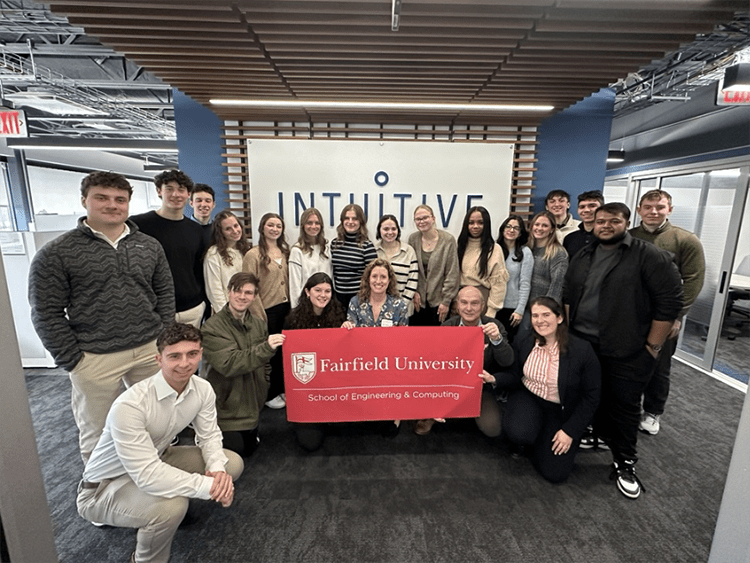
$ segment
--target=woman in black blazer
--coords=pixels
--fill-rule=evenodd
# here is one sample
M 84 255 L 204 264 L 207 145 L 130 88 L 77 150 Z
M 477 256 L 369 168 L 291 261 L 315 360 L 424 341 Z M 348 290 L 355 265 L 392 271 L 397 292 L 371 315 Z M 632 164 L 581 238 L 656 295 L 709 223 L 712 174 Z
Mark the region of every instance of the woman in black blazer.
M 513 342 L 517 357 L 514 368 L 518 389 L 512 392 L 508 399 L 503 420 L 503 430 L 510 441 L 521 446 L 531 446 L 532 463 L 545 479 L 555 483 L 564 481 L 570 474 L 581 437 L 594 414 L 599 402 L 601 383 L 600 365 L 591 345 L 585 341 L 569 335 L 563 320 L 563 308 L 554 299 L 543 296 L 532 300 L 530 306 L 533 332 Z

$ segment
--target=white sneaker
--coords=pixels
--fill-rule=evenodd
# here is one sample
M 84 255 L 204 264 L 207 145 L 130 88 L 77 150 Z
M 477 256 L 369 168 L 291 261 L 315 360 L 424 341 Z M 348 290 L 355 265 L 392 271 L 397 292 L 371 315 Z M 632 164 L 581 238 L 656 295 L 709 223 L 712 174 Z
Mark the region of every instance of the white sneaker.
M 264 405 L 272 409 L 281 409 L 285 407 L 286 403 L 281 394 L 273 399 L 266 402 Z
M 636 499 L 640 496 L 641 492 L 645 490 L 639 478 L 635 475 L 634 466 L 634 462 L 630 461 L 624 461 L 621 465 L 616 462 L 613 463 L 613 468 L 610 477 L 611 480 L 616 480 L 616 484 L 618 489 L 622 494 L 631 499 Z
M 660 426 L 660 415 L 654 415 L 647 412 L 643 412 L 641 416 L 641 420 L 639 425 L 639 429 L 644 432 L 651 435 L 655 435 L 659 432 Z

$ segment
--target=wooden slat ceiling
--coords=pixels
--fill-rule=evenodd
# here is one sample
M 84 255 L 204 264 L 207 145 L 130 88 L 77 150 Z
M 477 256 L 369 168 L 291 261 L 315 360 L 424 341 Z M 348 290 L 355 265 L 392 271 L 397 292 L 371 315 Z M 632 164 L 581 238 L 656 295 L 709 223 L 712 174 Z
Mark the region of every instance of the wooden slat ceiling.
M 176 2 L 144 0 L 54 0 L 49 7 L 93 36 L 217 113 L 222 119 L 333 122 L 536 124 L 551 114 L 486 113 L 437 111 L 245 108 L 209 106 L 210 98 L 275 100 L 502 104 L 550 104 L 560 111 L 695 38 L 696 34 L 709 33 L 715 24 L 729 22 L 736 11 L 747 11 L 747 0 L 403 0 L 399 31 L 391 31 L 391 0 L 183 0 Z

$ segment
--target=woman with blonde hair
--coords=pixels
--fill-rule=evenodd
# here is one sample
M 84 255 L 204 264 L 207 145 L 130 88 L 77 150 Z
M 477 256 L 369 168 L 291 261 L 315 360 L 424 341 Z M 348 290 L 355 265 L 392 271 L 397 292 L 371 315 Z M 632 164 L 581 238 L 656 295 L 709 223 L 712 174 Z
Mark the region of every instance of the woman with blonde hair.
M 290 310 L 288 269 L 289 247 L 284 236 L 284 221 L 277 213 L 267 213 L 261 217 L 258 229 L 259 235 L 258 244 L 245 255 L 243 262 L 243 271 L 255 275 L 258 280 L 257 295 L 251 307 L 251 313 L 267 321 L 269 334 L 281 333 L 285 319 Z M 270 399 L 266 404 L 269 408 L 277 409 L 286 407 L 284 392 L 283 369 L 282 357 L 279 348 L 271 359 L 271 384 L 268 395 Z
M 224 210 L 217 214 L 212 224 L 212 244 L 208 249 L 204 258 L 203 267 L 206 294 L 210 302 L 213 313 L 217 313 L 226 305 L 228 298 L 228 283 L 233 275 L 242 271 L 243 258 L 251 247 L 245 236 L 244 229 L 235 215 L 230 210 Z
M 562 302 L 563 281 L 568 267 L 568 255 L 556 235 L 556 225 L 554 216 L 548 211 L 542 211 L 534 216 L 529 225 L 530 235 L 528 245 L 532 252 L 534 263 L 532 274 L 529 301 L 540 296 L 546 296 L 555 299 L 558 303 Z
M 342 210 L 340 216 L 340 223 L 337 229 L 337 236 L 331 242 L 330 246 L 334 285 L 336 296 L 346 311 L 350 300 L 357 294 L 364 271 L 368 264 L 377 258 L 377 253 L 372 242 L 368 239 L 367 220 L 363 210 L 359 205 L 351 203 L 345 206 Z
M 415 250 L 419 272 L 418 287 L 413 299 L 415 313 L 410 321 L 413 326 L 439 326 L 448 316 L 451 303 L 458 293 L 460 280 L 460 273 L 456 240 L 450 233 L 436 228 L 434 212 L 428 205 L 422 204 L 415 209 L 414 219 L 418 232 L 411 234 L 408 240 L 409 245 Z
M 329 276 L 333 274 L 330 254 L 326 254 L 328 242 L 324 235 L 323 219 L 320 211 L 313 207 L 309 207 L 303 212 L 300 218 L 300 231 L 298 240 L 291 248 L 288 265 L 289 271 L 289 287 L 291 308 L 297 307 L 302 290 L 311 275 L 321 272 Z

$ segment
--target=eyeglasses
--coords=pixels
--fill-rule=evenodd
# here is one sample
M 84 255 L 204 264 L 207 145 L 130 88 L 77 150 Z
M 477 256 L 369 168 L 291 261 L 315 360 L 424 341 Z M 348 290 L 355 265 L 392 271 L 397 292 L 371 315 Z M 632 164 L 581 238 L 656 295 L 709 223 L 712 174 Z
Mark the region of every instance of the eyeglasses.
M 509 224 L 505 226 L 505 230 L 508 231 L 512 231 L 519 232 L 521 231 L 521 227 L 519 226 L 513 226 Z
M 415 217 L 414 219 L 416 223 L 426 222 L 427 221 L 433 217 L 431 216 L 422 216 L 418 217 Z

